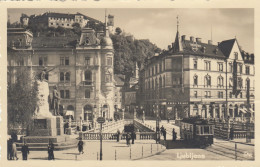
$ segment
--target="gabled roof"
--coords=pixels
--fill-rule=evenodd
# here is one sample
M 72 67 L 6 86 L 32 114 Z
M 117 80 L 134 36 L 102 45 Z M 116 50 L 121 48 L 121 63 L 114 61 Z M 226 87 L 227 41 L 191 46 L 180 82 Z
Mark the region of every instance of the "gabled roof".
M 237 39 L 232 39 L 224 41 L 223 41 L 218 45 L 221 50 L 225 56 L 225 57 L 229 57 L 231 51 L 236 40 Z

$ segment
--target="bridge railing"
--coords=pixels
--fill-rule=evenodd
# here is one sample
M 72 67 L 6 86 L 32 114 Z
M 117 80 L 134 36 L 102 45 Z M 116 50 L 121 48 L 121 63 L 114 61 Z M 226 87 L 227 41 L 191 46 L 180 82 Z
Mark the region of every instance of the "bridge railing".
M 157 137 L 156 136 L 155 132 L 136 132 L 136 140 L 153 140 Z M 80 138 L 82 138 L 82 140 L 99 140 L 100 138 L 100 133 L 94 133 L 84 132 L 80 132 L 79 135 Z M 102 133 L 102 140 L 116 140 L 117 138 L 117 134 L 115 133 Z M 126 134 L 128 133 L 123 133 L 121 134 L 120 135 L 120 139 L 122 140 L 126 139 Z

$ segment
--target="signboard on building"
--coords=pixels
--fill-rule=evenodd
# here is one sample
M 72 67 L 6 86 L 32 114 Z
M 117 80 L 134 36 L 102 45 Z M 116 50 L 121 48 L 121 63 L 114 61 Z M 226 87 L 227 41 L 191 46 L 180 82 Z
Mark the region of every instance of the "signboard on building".
M 98 123 L 104 123 L 105 122 L 105 118 L 103 117 L 98 117 L 97 120 Z

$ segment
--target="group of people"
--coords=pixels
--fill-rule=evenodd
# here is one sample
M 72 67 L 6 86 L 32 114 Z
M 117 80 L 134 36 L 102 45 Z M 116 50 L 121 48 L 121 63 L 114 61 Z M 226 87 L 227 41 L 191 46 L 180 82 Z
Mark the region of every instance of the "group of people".
M 136 135 L 135 131 L 130 132 L 132 133 L 128 132 L 126 134 L 126 142 L 127 146 L 130 146 L 130 140 L 132 140 L 132 144 L 134 144 L 134 140 L 136 139 Z
M 162 136 L 163 134 L 164 140 L 166 140 L 166 134 L 167 134 L 166 130 L 163 126 L 163 124 L 160 129 L 161 133 Z M 177 136 L 177 132 L 176 134 L 174 127 L 172 130 L 172 141 L 176 141 Z

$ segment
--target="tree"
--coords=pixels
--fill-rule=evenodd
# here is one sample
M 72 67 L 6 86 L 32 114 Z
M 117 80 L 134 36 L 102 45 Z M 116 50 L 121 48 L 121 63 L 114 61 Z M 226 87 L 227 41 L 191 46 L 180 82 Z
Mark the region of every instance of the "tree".
M 111 35 L 111 39 L 112 39 L 115 52 L 114 57 L 114 70 L 116 74 L 121 74 L 125 75 L 125 83 L 128 83 L 134 72 L 136 63 L 138 63 L 139 67 L 140 67 L 142 63 L 143 65 L 147 57 L 151 57 L 156 53 L 154 52 L 157 48 L 157 46 L 153 44 L 148 40 L 140 40 L 134 39 L 133 35 L 128 35 L 124 33 L 117 34 L 117 33 L 113 35 Z
M 91 28 L 95 30 L 96 31 L 104 31 L 105 30 L 104 27 L 105 29 L 105 24 L 101 22 L 97 22 L 93 20 L 89 20 L 91 21 L 88 21 L 87 25 L 85 27 Z
M 73 23 L 72 25 L 74 33 L 78 35 L 81 35 L 81 28 L 79 23 Z
M 115 30 L 116 34 L 119 35 L 120 35 L 122 31 L 121 28 L 117 27 Z
M 25 128 L 26 127 L 31 124 L 33 114 L 35 110 L 37 102 L 37 96 L 36 85 L 32 84 L 32 80 L 30 77 L 30 71 L 26 68 L 28 67 L 23 67 L 17 71 L 15 75 L 16 77 L 16 82 L 11 84 L 12 83 L 8 83 L 7 93 L 8 103 L 7 109 L 8 117 L 8 125 L 13 126 L 20 125 Z

